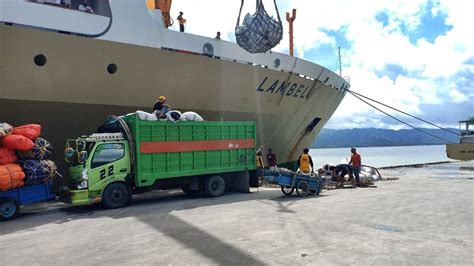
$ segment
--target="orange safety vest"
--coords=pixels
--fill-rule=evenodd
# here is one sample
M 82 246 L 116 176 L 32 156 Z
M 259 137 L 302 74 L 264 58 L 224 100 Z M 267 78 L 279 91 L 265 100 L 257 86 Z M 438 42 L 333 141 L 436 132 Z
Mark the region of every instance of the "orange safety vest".
M 256 164 L 257 168 L 264 168 L 263 160 L 261 156 L 257 156 L 256 159 Z
M 310 164 L 309 155 L 307 154 L 302 154 L 300 159 L 300 163 L 299 167 L 302 172 L 309 173 L 310 171 Z

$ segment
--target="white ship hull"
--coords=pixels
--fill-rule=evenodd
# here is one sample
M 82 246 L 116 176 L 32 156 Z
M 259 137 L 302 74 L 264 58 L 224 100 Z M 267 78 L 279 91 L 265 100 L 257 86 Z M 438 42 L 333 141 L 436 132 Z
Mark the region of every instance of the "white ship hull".
M 232 57 L 232 51 L 239 48 L 227 42 L 214 45 L 214 56 L 206 56 L 197 52 L 193 45 L 186 49 L 169 50 L 172 43 L 165 41 L 173 38 L 166 30 L 162 31 L 161 44 L 152 45 L 156 40 L 147 41 L 134 39 L 128 43 L 121 39 L 114 40 L 116 30 L 112 25 L 108 34 L 95 38 L 51 31 L 2 23 L 0 27 L 0 38 L 2 42 L 0 49 L 0 120 L 17 125 L 33 122 L 43 124 L 43 136 L 52 141 L 56 149 L 57 161 L 62 156 L 61 152 L 65 139 L 94 131 L 109 114 L 122 114 L 139 110 L 150 111 L 158 95 L 166 95 L 171 106 L 179 111 L 194 111 L 200 114 L 207 120 L 256 120 L 258 129 L 257 144 L 265 149 L 271 148 L 276 151 L 279 163 L 294 162 L 304 147 L 310 146 L 321 129 L 334 112 L 344 97 L 344 89 L 350 86 L 340 77 L 318 65 L 279 54 L 252 56 L 243 52 L 238 58 Z M 128 3 L 121 1 L 111 1 L 112 11 L 120 14 Z M 41 54 L 47 59 L 43 66 L 35 65 L 34 57 Z M 208 39 L 182 33 L 188 36 L 192 43 L 201 41 L 214 43 Z M 264 66 L 261 62 L 274 62 L 277 56 L 282 66 L 278 69 L 270 64 Z M 111 63 L 118 67 L 115 74 L 108 73 L 107 68 Z M 293 61 L 293 69 L 283 69 Z M 290 71 L 300 69 L 299 74 Z

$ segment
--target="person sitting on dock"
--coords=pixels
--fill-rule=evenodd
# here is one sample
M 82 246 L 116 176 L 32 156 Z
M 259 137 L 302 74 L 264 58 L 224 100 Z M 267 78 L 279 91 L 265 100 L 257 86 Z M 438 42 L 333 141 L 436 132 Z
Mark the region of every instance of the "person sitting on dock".
M 309 174 L 310 173 L 314 173 L 314 167 L 313 162 L 311 156 L 307 153 L 309 153 L 309 149 L 308 148 L 304 148 L 303 150 L 303 154 L 300 155 L 298 159 L 298 163 L 299 169 L 301 172 Z
M 167 98 L 164 96 L 159 96 L 158 100 L 155 103 L 153 108 L 154 110 L 153 114 L 154 113 L 157 117 L 159 119 L 166 119 L 166 113 L 168 113 L 171 109 L 171 108 L 167 103 L 166 105 Z
M 356 148 L 351 148 L 351 154 L 352 152 L 351 158 L 349 164 L 352 165 L 352 172 L 356 179 L 356 184 L 359 188 L 361 186 L 360 181 L 359 175 L 361 166 L 361 155 L 356 152 Z

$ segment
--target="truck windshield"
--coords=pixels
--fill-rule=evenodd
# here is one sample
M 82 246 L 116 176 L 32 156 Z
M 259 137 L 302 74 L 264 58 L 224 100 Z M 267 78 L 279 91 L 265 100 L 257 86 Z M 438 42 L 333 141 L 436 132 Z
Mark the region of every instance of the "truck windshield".
M 95 168 L 115 161 L 120 159 L 124 157 L 125 154 L 124 145 L 120 143 L 116 143 L 112 144 L 100 144 L 96 149 L 93 155 L 92 161 L 91 164 L 91 168 Z
M 68 140 L 66 144 L 66 148 L 64 154 L 66 162 L 73 166 L 78 165 L 84 164 L 87 160 L 90 153 L 95 143 L 93 142 L 87 142 L 84 140 L 77 139 L 79 140 Z

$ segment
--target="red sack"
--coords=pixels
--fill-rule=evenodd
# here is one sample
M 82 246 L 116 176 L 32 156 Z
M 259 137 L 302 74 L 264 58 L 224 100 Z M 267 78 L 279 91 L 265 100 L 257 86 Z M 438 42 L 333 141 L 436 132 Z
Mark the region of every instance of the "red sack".
M 10 150 L 5 148 L 1 148 L 0 146 L 0 165 L 4 165 L 14 163 L 18 159 L 16 155 L 14 150 Z
M 41 125 L 37 124 L 28 124 L 26 125 L 25 125 L 13 128 L 13 130 L 12 134 L 21 135 L 33 140 L 39 137 L 41 133 Z
M 16 164 L 9 164 L 4 166 L 0 166 L 0 191 L 7 191 L 7 190 L 21 187 L 25 184 L 24 183 L 23 179 L 25 178 L 25 174 L 20 166 Z
M 29 150 L 33 148 L 34 144 L 32 140 L 26 137 L 19 135 L 15 135 L 11 134 L 4 137 L 0 140 L 1 145 L 7 149 L 14 150 Z

